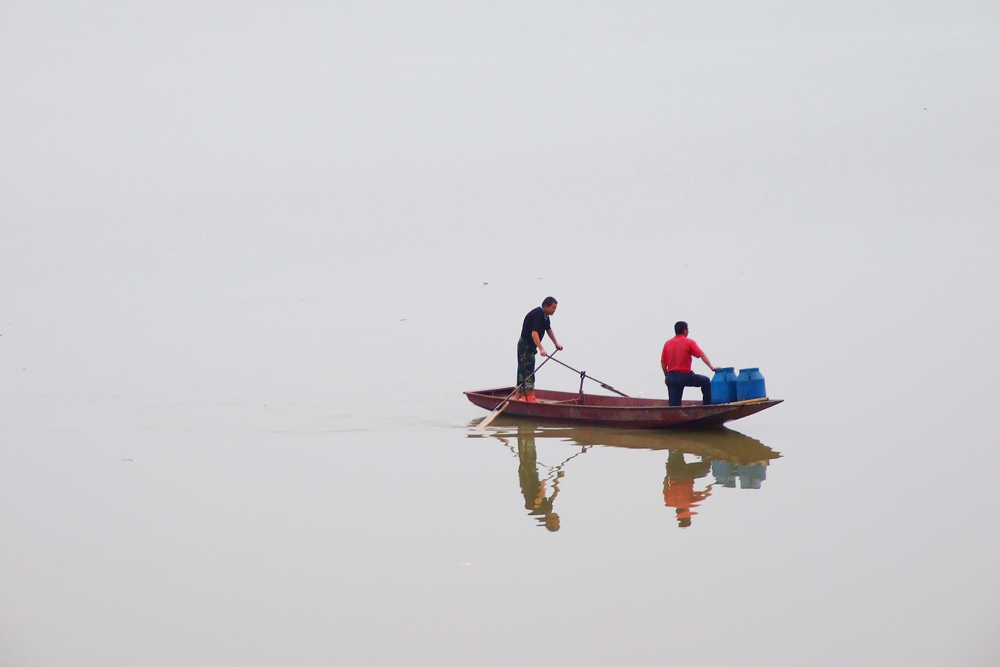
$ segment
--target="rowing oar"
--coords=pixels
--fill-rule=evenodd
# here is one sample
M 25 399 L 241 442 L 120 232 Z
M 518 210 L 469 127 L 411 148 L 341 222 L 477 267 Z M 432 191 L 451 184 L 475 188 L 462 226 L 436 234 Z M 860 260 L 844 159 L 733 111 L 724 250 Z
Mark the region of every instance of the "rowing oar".
M 552 358 L 558 350 L 553 350 L 539 366 L 520 383 L 515 388 L 498 407 L 479 423 L 475 428 L 481 430 L 490 424 L 507 406 L 511 400 L 528 380 Z
M 579 371 L 566 364 L 560 360 L 554 360 L 558 363 L 571 370 L 579 374 L 581 377 L 585 377 L 598 383 L 603 388 L 619 395 L 623 397 L 630 398 L 627 394 L 625 394 L 593 377 L 588 375 L 584 371 Z M 581 382 L 581 388 L 582 386 L 582 380 Z

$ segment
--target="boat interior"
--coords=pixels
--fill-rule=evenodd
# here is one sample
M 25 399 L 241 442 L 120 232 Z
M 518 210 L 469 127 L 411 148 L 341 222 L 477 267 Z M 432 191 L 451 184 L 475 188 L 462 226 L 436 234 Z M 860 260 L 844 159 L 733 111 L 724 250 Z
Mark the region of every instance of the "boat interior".
M 669 407 L 669 402 L 665 399 L 639 398 L 543 390 L 535 390 L 536 402 L 544 404 L 575 405 L 583 405 L 601 407 Z M 500 398 L 506 398 L 513 391 L 513 387 L 508 387 L 475 393 Z M 682 406 L 702 405 L 701 400 L 683 400 Z

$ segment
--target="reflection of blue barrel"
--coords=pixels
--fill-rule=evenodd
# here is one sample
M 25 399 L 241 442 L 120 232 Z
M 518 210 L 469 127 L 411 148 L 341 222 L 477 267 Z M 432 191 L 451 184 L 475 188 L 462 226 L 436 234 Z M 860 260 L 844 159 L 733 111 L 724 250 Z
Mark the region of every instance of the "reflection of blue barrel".
M 763 481 L 766 479 L 766 467 L 763 461 L 749 465 L 739 466 L 738 470 L 738 474 L 740 481 L 740 488 L 760 489 Z
M 727 488 L 735 488 L 736 484 L 735 482 L 737 475 L 737 466 L 730 462 L 723 460 L 714 460 L 711 465 L 711 469 L 717 485 L 719 484 Z
M 711 386 L 712 404 L 728 403 L 737 400 L 737 377 L 735 373 L 734 367 L 725 367 L 723 368 L 717 368 L 711 382 Z
M 746 368 L 740 370 L 738 377 L 736 379 L 736 388 L 737 400 L 746 400 L 766 397 L 765 381 L 758 368 Z

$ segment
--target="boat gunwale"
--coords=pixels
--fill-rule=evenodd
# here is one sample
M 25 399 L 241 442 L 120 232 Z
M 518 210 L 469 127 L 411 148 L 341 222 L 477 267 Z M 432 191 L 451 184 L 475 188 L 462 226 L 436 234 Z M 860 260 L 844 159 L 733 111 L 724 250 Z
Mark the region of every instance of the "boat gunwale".
M 722 411 L 734 410 L 750 406 L 759 406 L 768 407 L 781 403 L 785 399 L 773 399 L 767 397 L 743 401 L 705 405 L 698 401 L 687 401 L 679 406 L 666 405 L 666 399 L 629 397 L 625 400 L 656 401 L 657 405 L 606 405 L 579 403 L 572 403 L 572 399 L 561 401 L 552 401 L 540 400 L 528 404 L 538 406 L 549 406 L 584 407 L 588 409 L 640 411 L 657 410 L 689 410 L 693 408 L 711 412 L 711 416 L 716 416 Z M 513 392 L 514 387 L 501 387 L 490 389 L 467 391 L 463 392 L 467 397 L 476 396 L 489 399 L 494 399 L 498 401 L 498 405 L 503 402 L 509 394 Z M 550 390 L 536 390 L 541 392 L 561 394 L 579 397 L 580 394 Z M 616 399 L 620 397 L 584 393 L 583 396 Z M 502 392 L 504 396 L 499 396 L 494 392 Z

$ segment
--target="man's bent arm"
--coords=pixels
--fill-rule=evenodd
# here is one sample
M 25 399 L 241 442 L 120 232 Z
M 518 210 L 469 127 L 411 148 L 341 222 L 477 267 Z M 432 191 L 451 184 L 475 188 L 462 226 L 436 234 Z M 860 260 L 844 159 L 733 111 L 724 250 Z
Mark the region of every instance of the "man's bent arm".
M 563 348 L 558 342 L 552 329 L 548 329 L 547 334 L 554 344 L 557 350 L 562 350 Z
M 713 371 L 717 371 L 716 367 L 712 365 L 707 355 L 703 354 L 700 359 Z
M 542 345 L 537 331 L 532 331 L 532 339 L 537 348 L 539 352 L 542 356 L 547 356 L 547 353 Z
M 661 367 L 663 371 L 665 377 L 668 371 L 668 365 L 664 362 L 661 361 Z

